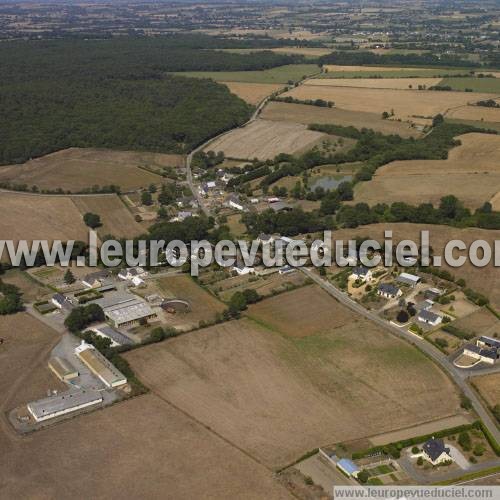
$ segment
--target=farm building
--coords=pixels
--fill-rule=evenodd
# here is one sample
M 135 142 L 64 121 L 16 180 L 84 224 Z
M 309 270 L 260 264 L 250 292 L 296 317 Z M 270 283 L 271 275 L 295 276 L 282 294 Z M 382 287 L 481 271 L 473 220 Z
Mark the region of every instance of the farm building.
M 123 345 L 133 345 L 134 343 L 130 338 L 118 331 L 106 325 L 92 328 L 90 330 L 102 337 L 109 338 L 111 341 L 111 347 Z
M 142 320 L 146 321 L 150 319 L 156 318 L 157 314 L 152 309 L 144 300 L 134 295 L 128 294 L 114 294 L 108 298 L 99 299 L 93 302 L 101 306 L 106 317 L 112 324 L 116 328 L 131 326 Z
M 52 296 L 51 301 L 57 308 L 62 309 L 69 311 L 74 308 L 74 306 L 71 302 L 69 298 L 59 293 L 57 293 Z
M 91 345 L 82 340 L 81 344 L 75 349 L 75 353 L 78 357 L 108 388 L 119 387 L 127 383 L 126 377 L 108 360 L 98 351 Z
M 398 297 L 402 295 L 402 291 L 397 287 L 395 285 L 383 283 L 384 284 L 379 285 L 377 292 L 378 295 L 389 299 Z
M 417 320 L 421 322 L 432 326 L 436 326 L 441 323 L 443 318 L 440 315 L 433 312 L 429 310 L 422 310 L 418 313 Z
M 414 287 L 419 283 L 421 282 L 421 278 L 415 275 L 413 275 L 409 273 L 404 273 L 403 271 L 396 279 L 397 282 Z
M 72 365 L 68 360 L 55 356 L 49 360 L 48 364 L 49 368 L 60 380 L 65 382 L 73 379 L 78 377 L 79 373 Z
M 352 272 L 350 276 L 356 280 L 359 280 L 363 282 L 372 280 L 372 271 L 369 269 L 363 266 L 356 266 L 358 267 L 354 267 Z
M 118 277 L 123 280 L 130 281 L 137 277 L 141 278 L 146 277 L 148 273 L 141 267 L 134 267 L 132 268 L 128 268 L 124 269 L 119 272 Z
M 82 284 L 87 288 L 99 288 L 105 285 L 107 279 L 110 275 L 109 271 L 105 270 L 101 270 L 87 275 L 82 279 Z
M 352 461 L 348 459 L 342 458 L 344 459 L 340 459 L 337 463 L 337 467 L 344 473 L 348 476 L 351 477 L 357 478 L 358 475 L 361 471 L 361 469 Z
M 60 416 L 88 407 L 101 403 L 103 400 L 99 392 L 88 390 L 73 390 L 67 392 L 32 402 L 27 405 L 28 410 L 35 420 L 37 422 L 48 420 Z
M 437 439 L 431 438 L 422 446 L 423 452 L 423 458 L 429 462 L 434 465 L 443 464 L 441 463 L 452 461 L 449 448 L 445 447 L 444 443 L 442 439 Z

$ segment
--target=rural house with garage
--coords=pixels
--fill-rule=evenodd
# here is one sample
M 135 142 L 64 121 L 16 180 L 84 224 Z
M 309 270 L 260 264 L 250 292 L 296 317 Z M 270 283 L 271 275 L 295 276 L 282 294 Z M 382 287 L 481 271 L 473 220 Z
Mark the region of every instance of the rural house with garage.
M 354 267 L 350 277 L 356 280 L 360 280 L 362 282 L 371 281 L 372 277 L 372 271 L 369 269 L 363 266 L 356 266 L 358 267 Z
M 421 322 L 432 326 L 436 326 L 442 322 L 442 316 L 433 312 L 429 310 L 424 309 L 419 312 L 417 316 L 417 320 Z

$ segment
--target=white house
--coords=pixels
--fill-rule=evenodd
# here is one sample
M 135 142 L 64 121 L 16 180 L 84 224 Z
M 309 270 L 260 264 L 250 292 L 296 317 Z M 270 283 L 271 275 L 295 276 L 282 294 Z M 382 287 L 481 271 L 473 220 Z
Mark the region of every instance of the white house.
M 237 195 L 231 194 L 226 200 L 226 204 L 228 207 L 236 209 L 242 211 L 244 210 L 244 206 L 243 204 Z
M 500 341 L 486 336 L 483 336 L 476 340 L 476 344 L 469 344 L 464 347 L 464 354 L 473 358 L 489 364 L 493 364 L 500 359 Z
M 383 283 L 378 287 L 377 292 L 378 295 L 383 297 L 389 299 L 400 297 L 402 293 L 401 289 L 400 289 L 394 285 L 385 283 Z
M 436 326 L 442 322 L 443 317 L 429 310 L 423 310 L 419 311 L 417 318 L 417 320 L 421 322 L 432 326 Z
M 422 457 L 433 465 L 436 465 L 452 461 L 452 458 L 450 454 L 450 448 L 445 447 L 444 443 L 442 439 L 436 439 L 432 438 L 424 444 L 422 448 L 423 452 Z
M 238 263 L 238 264 L 232 267 L 232 271 L 234 271 L 240 276 L 250 274 L 255 272 L 255 269 L 252 267 L 248 267 L 241 263 Z
M 86 275 L 82 280 L 82 284 L 87 288 L 100 288 L 103 284 L 110 274 L 108 270 L 99 271 Z
M 363 281 L 361 282 L 371 281 L 372 279 L 372 271 L 369 269 L 363 266 L 356 266 L 358 267 L 354 267 L 351 276 L 353 279 Z

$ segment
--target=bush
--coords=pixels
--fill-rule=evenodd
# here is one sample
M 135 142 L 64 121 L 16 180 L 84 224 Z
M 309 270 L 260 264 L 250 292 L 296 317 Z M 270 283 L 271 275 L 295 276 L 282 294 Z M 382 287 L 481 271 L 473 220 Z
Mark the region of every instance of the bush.
M 413 446 L 411 451 L 412 451 L 413 454 L 417 454 L 421 451 L 420 450 L 417 446 Z
M 435 340 L 435 344 L 439 347 L 441 348 L 445 348 L 449 345 L 447 340 L 442 338 L 438 338 Z
M 157 327 L 152 330 L 152 331 L 150 335 L 150 340 L 154 342 L 159 342 L 165 339 L 166 337 L 165 332 L 162 327 Z
M 497 404 L 492 410 L 493 414 L 499 423 L 500 423 L 500 404 Z
M 420 466 L 422 466 L 424 462 L 423 457 L 418 457 L 417 461 L 417 465 Z
M 409 319 L 409 315 L 406 311 L 402 310 L 400 310 L 396 318 L 399 323 L 406 323 Z
M 370 476 L 368 472 L 366 470 L 362 470 L 358 475 L 357 478 L 361 483 L 365 484 L 368 480 Z
M 472 449 L 472 445 L 470 436 L 468 432 L 464 431 L 460 433 L 458 438 L 458 442 L 464 451 L 469 451 Z
M 473 449 L 473 454 L 476 456 L 482 456 L 486 450 L 485 446 L 481 443 L 476 443 Z

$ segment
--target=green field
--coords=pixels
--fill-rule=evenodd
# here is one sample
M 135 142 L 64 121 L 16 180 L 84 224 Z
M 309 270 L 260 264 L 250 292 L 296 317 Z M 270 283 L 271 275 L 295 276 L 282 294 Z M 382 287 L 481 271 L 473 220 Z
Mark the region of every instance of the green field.
M 475 92 L 493 93 L 500 94 L 500 78 L 480 78 L 470 77 L 468 78 L 446 78 L 441 81 L 439 85 L 446 86 L 450 86 L 454 90 L 465 91 L 465 89 L 471 89 Z
M 470 125 L 475 127 L 482 128 L 488 130 L 488 129 L 495 130 L 500 132 L 500 123 L 496 122 L 489 122 L 473 120 L 468 120 L 456 119 L 446 118 L 446 122 L 450 123 Z
M 318 66 L 311 64 L 299 64 L 297 65 L 286 65 L 266 70 L 256 71 L 249 71 L 193 72 L 180 72 L 174 74 L 185 76 L 199 78 L 209 78 L 218 81 L 234 82 L 257 83 L 272 83 L 281 84 L 290 81 L 300 81 L 304 75 L 309 76 L 319 71 Z
M 375 77 L 386 78 L 400 78 L 421 77 L 425 77 L 429 78 L 434 77 L 445 77 L 445 75 L 460 74 L 467 73 L 468 70 L 460 69 L 448 69 L 438 68 L 432 69 L 428 68 L 420 69 L 419 68 L 415 69 L 411 68 L 403 69 L 394 68 L 394 69 L 381 67 L 379 71 L 331 71 L 319 75 L 315 78 L 371 78 Z

